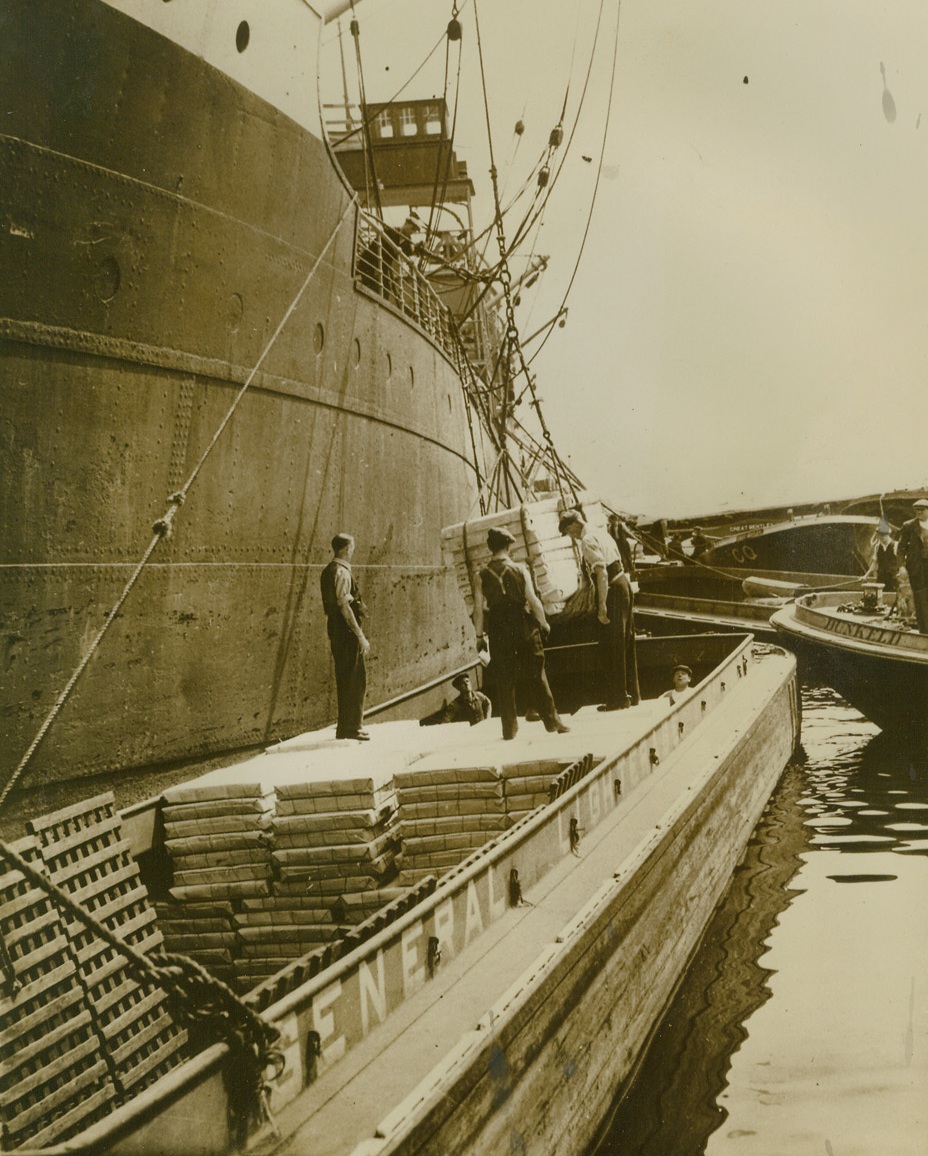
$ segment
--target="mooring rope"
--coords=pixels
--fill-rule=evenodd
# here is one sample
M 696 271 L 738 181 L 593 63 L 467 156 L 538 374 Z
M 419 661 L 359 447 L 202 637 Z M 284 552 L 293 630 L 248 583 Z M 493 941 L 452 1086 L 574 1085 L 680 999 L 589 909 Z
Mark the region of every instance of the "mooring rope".
M 106 616 L 102 625 L 46 717 L 33 740 L 0 792 L 0 810 L 6 801 L 13 787 L 25 770 L 74 688 L 125 602 L 159 543 L 170 535 L 174 518 L 208 457 L 217 443 L 274 344 L 292 315 L 320 264 L 333 243 L 355 202 L 352 197 L 275 330 L 183 486 L 168 497 L 168 506 L 163 516 L 155 521 L 152 527 L 153 536 L 141 558 L 134 568 L 114 606 Z

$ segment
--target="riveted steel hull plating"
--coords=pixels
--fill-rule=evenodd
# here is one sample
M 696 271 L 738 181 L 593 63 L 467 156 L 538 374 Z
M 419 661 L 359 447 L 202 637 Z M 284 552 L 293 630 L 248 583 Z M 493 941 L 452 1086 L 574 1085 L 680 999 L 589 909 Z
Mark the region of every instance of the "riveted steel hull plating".
M 33 760 L 31 782 L 122 769 L 230 750 L 323 724 L 334 716 L 334 687 L 317 586 L 332 534 L 344 529 L 357 535 L 356 568 L 370 612 L 370 698 L 388 697 L 439 675 L 463 659 L 468 638 L 463 602 L 441 563 L 439 529 L 467 516 L 477 501 L 461 383 L 448 357 L 402 314 L 357 288 L 352 270 L 356 213 L 323 145 L 315 136 L 202 60 L 97 0 L 8 0 L 0 17 L 0 166 L 3 207 L 0 223 L 0 636 L 4 782 L 104 622 L 176 491 L 190 475 L 324 249 L 324 256 L 177 514 L 173 535 L 162 542 Z

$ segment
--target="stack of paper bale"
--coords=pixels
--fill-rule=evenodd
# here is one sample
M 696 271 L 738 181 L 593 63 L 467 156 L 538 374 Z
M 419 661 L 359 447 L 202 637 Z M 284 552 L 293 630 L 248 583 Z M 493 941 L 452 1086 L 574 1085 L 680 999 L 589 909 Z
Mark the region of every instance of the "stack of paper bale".
M 236 977 L 234 966 L 240 943 L 234 923 L 232 902 L 203 903 L 195 902 L 155 904 L 160 929 L 164 935 L 165 950 L 189 956 L 204 966 L 209 972 L 234 987 Z
M 506 814 L 515 822 L 530 811 L 549 802 L 549 787 L 558 775 L 570 765 L 570 761 L 549 759 L 538 759 L 506 765 L 502 769 L 502 773 Z
M 273 785 L 260 778 L 251 763 L 225 768 L 165 791 L 163 812 L 166 849 L 171 861 L 173 874 L 171 897 L 178 903 L 207 903 L 269 895 L 271 874 L 270 835 L 274 805 Z
M 275 877 L 271 896 L 243 900 L 234 918 L 242 944 L 238 975 L 253 982 L 272 974 L 294 959 L 338 937 L 343 929 L 364 920 L 388 900 L 378 888 L 393 872 L 396 842 L 395 799 L 390 771 L 384 768 L 375 775 L 309 778 L 292 773 L 276 777 L 277 804 L 272 828 Z M 333 757 L 331 771 L 337 770 L 338 759 Z
M 454 567 L 460 589 L 471 613 L 473 609 L 473 591 L 479 582 L 478 573 L 490 558 L 486 535 L 490 528 L 505 528 L 517 539 L 511 550 L 512 559 L 527 565 L 547 615 L 560 614 L 566 601 L 577 589 L 580 578 L 577 550 L 571 540 L 557 531 L 560 514 L 571 504 L 559 497 L 500 511 L 442 529 L 442 549 L 446 564 Z M 600 502 L 584 499 L 581 504 L 588 523 L 596 529 L 606 529 L 606 514 Z
M 439 752 L 426 757 L 394 777 L 396 789 L 402 841 L 401 883 L 409 885 L 429 874 L 440 874 L 464 860 L 475 850 L 505 831 L 511 823 L 506 814 L 502 776 L 496 760 L 462 753 Z
M 108 793 L 28 822 L 47 876 L 110 933 L 144 955 L 162 949 L 163 937 L 128 843 L 122 838 L 121 823 L 112 794 Z M 86 922 L 66 912 L 63 920 L 80 981 L 84 988 L 98 1039 L 97 1049 L 107 1062 L 118 1097 L 125 1101 L 183 1061 L 186 1033 L 175 1025 L 169 1013 L 165 992 L 149 983 L 140 983 L 135 969 Z
M 167 949 L 188 955 L 234 987 L 242 948 L 233 914 L 245 899 L 271 895 L 271 831 L 274 802 L 273 785 L 262 776 L 263 764 L 260 758 L 233 767 L 220 769 L 166 791 L 163 797 L 165 844 L 172 868 L 171 902 L 159 908 Z

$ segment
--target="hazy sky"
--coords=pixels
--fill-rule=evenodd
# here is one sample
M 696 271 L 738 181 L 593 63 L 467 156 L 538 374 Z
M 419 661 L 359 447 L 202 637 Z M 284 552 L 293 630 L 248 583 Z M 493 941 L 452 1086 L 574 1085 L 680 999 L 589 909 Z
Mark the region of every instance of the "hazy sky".
M 518 320 L 527 335 L 556 311 L 570 278 L 590 208 L 607 108 L 611 118 L 587 246 L 569 301 L 569 322 L 552 337 L 535 363 L 544 409 L 558 448 L 589 487 L 625 509 L 674 516 L 733 506 L 809 500 L 928 484 L 925 426 L 928 392 L 928 157 L 928 68 L 928 4 L 833 0 L 624 0 L 618 19 L 618 54 L 611 106 L 608 91 L 619 4 L 606 0 L 583 114 L 535 248 L 552 260 L 536 291 L 524 293 Z M 566 130 L 572 127 L 590 55 L 600 0 L 482 0 L 478 9 L 488 83 L 496 164 L 508 196 L 543 149 L 567 93 Z M 368 99 L 387 99 L 436 42 L 451 8 L 434 0 L 371 0 L 358 8 Z M 478 187 L 474 213 L 482 219 L 492 208 L 472 4 L 461 4 L 464 64 L 456 145 Z M 443 49 L 407 92 L 413 97 L 442 92 Z M 520 116 L 527 128 L 520 140 L 512 130 Z

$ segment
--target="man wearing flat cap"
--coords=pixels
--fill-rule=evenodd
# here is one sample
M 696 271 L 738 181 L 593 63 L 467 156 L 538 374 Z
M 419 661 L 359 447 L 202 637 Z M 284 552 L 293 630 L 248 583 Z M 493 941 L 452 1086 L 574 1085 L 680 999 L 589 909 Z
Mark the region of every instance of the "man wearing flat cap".
M 661 695 L 660 699 L 668 702 L 671 706 L 675 705 L 692 693 L 690 685 L 692 678 L 692 670 L 688 665 L 679 664 L 672 670 L 672 687 Z
M 912 591 L 918 631 L 928 634 L 928 499 L 921 497 L 913 503 L 915 517 L 905 522 L 901 529 L 899 539 L 899 549 L 902 554 Z
M 534 704 L 548 732 L 561 733 L 569 730 L 559 717 L 546 676 L 542 635 L 549 631 L 544 609 L 526 568 L 511 559 L 509 552 L 516 538 L 504 528 L 493 528 L 488 531 L 487 542 L 492 558 L 480 572 L 480 591 L 475 591 L 474 622 L 479 644 L 488 636 L 490 649 L 490 667 L 494 680 L 504 739 L 514 739 L 518 729 L 516 706 L 516 685 L 523 681 L 528 684 L 535 700 Z
M 601 660 L 605 681 L 605 701 L 598 709 L 604 711 L 623 709 L 640 702 L 633 618 L 633 588 L 620 556 L 618 546 L 608 534 L 597 534 L 586 522 L 579 510 L 568 510 L 559 519 L 559 532 L 568 536 L 578 544 L 585 573 L 595 590 Z
M 452 680 L 451 686 L 459 692 L 456 698 L 444 704 L 441 708 L 419 720 L 421 726 L 458 722 L 468 722 L 472 727 L 492 715 L 492 707 L 489 697 L 472 686 L 470 675 L 466 672 L 458 675 Z

